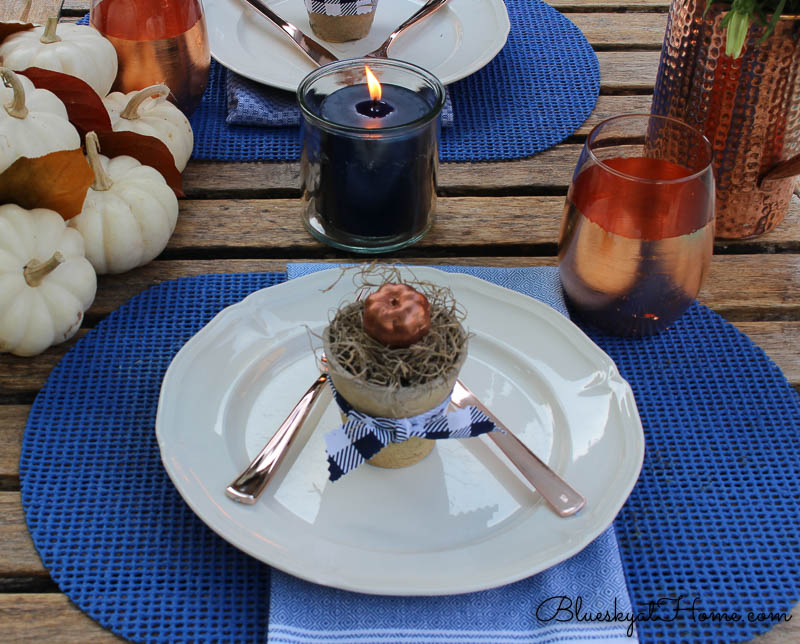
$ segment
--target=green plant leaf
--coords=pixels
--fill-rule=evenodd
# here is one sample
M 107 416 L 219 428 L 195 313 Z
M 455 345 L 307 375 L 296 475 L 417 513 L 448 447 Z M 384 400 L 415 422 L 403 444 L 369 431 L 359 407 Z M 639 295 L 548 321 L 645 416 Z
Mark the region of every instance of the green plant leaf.
M 726 54 L 735 58 L 740 56 L 744 46 L 751 21 L 750 15 L 740 13 L 732 9 L 728 16 L 726 36 Z
M 780 0 L 763 34 L 759 40 L 758 45 L 762 44 L 773 32 L 782 13 L 786 4 L 786 0 Z

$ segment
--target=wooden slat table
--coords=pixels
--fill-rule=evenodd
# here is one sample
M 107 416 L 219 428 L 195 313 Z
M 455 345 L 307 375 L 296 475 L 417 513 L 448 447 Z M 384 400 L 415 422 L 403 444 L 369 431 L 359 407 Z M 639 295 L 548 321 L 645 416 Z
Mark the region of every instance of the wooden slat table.
M 84 615 L 60 592 L 43 567 L 26 528 L 20 500 L 18 460 L 25 421 L 34 398 L 53 366 L 88 329 L 132 296 L 164 280 L 203 273 L 283 270 L 289 260 L 338 260 L 352 259 L 312 240 L 301 225 L 299 210 L 299 169 L 297 164 L 239 163 L 190 163 L 184 174 L 186 195 L 175 234 L 161 258 L 128 274 L 100 278 L 96 301 L 87 315 L 83 330 L 72 340 L 29 360 L 0 354 L 0 642 L 111 642 L 119 639 Z M 506 163 L 446 164 L 441 168 L 439 214 L 435 227 L 420 243 L 393 256 L 412 263 L 429 262 L 514 266 L 554 264 L 559 223 L 566 190 L 584 138 L 593 125 L 611 114 L 648 111 L 669 4 L 664 0 L 553 0 L 551 4 L 565 13 L 581 28 L 598 53 L 602 82 L 601 95 L 593 115 L 567 142 L 532 158 Z M 787 218 L 777 230 L 755 240 L 715 243 L 716 258 L 699 300 L 730 320 L 765 349 L 800 391 L 800 201 L 795 200 Z M 760 644 L 787 644 L 800 641 L 800 618 L 780 625 L 755 640 Z M 27 20 L 41 22 L 60 7 L 61 0 L 34 0 L 28 9 Z M 88 10 L 88 0 L 64 0 L 61 19 L 74 21 Z M 0 19 L 17 19 L 28 6 L 26 0 L 3 0 Z

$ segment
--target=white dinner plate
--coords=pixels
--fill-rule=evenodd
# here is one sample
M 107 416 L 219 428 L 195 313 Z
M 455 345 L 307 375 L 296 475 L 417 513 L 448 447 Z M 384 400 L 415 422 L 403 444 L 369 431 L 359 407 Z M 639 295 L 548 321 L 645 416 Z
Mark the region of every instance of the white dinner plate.
M 320 272 L 261 290 L 221 312 L 177 353 L 164 378 L 155 428 L 165 468 L 186 502 L 209 527 L 239 549 L 281 570 L 311 581 L 348 590 L 393 595 L 427 595 L 457 593 L 494 587 L 535 574 L 577 553 L 610 525 L 634 486 L 642 465 L 644 440 L 633 394 L 609 357 L 562 315 L 536 300 L 473 277 L 416 267 L 416 277 L 449 286 L 467 314 L 465 325 L 473 335 L 461 378 L 527 445 L 588 499 L 585 507 L 573 518 L 558 518 L 485 437 L 439 440 L 430 456 L 414 466 L 390 471 L 365 464 L 333 483 L 329 482 L 323 434 L 341 422 L 337 407 L 327 399 L 301 433 L 278 474 L 255 506 L 246 506 L 227 499 L 224 489 L 258 452 L 318 374 L 314 352 L 319 334 L 338 305 L 355 297 L 347 278 L 325 291 L 341 275 L 338 270 Z
M 459 80 L 477 71 L 493 59 L 505 44 L 510 26 L 504 0 L 452 0 L 449 4 L 402 34 L 390 49 L 390 57 L 416 64 L 428 70 L 446 84 Z M 314 69 L 314 65 L 289 39 L 287 35 L 242 0 L 204 0 L 211 52 L 217 61 L 242 76 L 276 88 L 294 91 L 305 76 Z M 339 58 L 357 57 L 376 49 L 390 33 L 422 5 L 422 0 L 384 0 L 378 4 L 374 21 L 368 35 L 360 40 L 343 43 L 329 43 L 315 37 L 311 29 L 303 0 L 266 0 L 271 9 L 328 49 Z

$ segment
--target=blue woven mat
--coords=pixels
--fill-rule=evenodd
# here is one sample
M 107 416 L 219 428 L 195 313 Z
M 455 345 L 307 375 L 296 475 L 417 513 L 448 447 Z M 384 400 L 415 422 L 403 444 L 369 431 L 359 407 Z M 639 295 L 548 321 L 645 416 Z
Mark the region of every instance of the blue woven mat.
M 597 57 L 579 29 L 564 16 L 540 0 L 506 0 L 511 26 L 507 44 L 497 57 L 479 72 L 449 86 L 453 104 L 454 127 L 442 129 L 440 160 L 457 162 L 518 159 L 533 155 L 557 144 L 575 131 L 593 111 L 599 91 L 600 77 Z M 204 160 L 243 161 L 288 161 L 298 159 L 300 154 L 299 128 L 274 128 L 231 126 L 226 124 L 226 69 L 212 61 L 209 85 L 200 106 L 190 119 L 196 136 L 193 158 Z
M 163 470 L 153 430 L 161 379 L 176 351 L 219 310 L 255 290 L 285 280 L 285 274 L 204 275 L 167 282 L 143 292 L 103 320 L 59 362 L 34 403 L 25 432 L 20 465 L 23 507 L 36 548 L 58 586 L 84 611 L 122 637 L 147 642 L 216 641 L 261 642 L 266 634 L 269 570 L 219 539 L 184 504 Z M 746 641 L 775 621 L 751 621 L 748 614 L 788 612 L 800 596 L 800 400 L 776 366 L 745 336 L 708 309 L 696 304 L 666 333 L 639 341 L 590 334 L 610 354 L 634 389 L 646 432 L 647 452 L 641 478 L 615 524 L 632 599 L 643 616 L 636 626 L 643 643 Z M 707 616 L 713 610 L 741 616 L 737 622 Z M 676 615 L 674 598 L 682 595 L 681 610 Z M 666 600 L 651 613 L 648 604 Z

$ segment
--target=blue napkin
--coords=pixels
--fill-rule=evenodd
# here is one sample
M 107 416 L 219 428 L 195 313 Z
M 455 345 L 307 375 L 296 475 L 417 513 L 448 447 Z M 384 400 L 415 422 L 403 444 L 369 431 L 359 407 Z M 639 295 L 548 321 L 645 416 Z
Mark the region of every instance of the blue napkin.
M 386 642 L 442 643 L 446 642 L 496 644 L 507 643 L 638 642 L 632 622 L 632 611 L 613 525 L 579 553 L 558 565 L 527 579 L 494 589 L 464 594 L 429 597 L 388 597 L 362 594 L 325 587 L 301 580 L 276 570 L 272 570 L 268 639 L 271 644 Z M 557 267 L 517 268 L 457 267 L 436 267 L 449 272 L 464 272 L 539 299 L 566 315 Z M 331 264 L 289 264 L 287 273 L 290 279 L 335 266 Z M 600 611 L 606 619 L 580 620 L 577 616 L 596 615 Z
M 243 77 L 227 69 L 226 87 L 227 91 L 227 110 L 226 123 L 230 125 L 238 125 L 276 127 L 299 127 L 302 118 L 294 93 L 266 86 Z M 450 127 L 453 123 L 453 109 L 449 92 L 446 92 L 446 98 L 442 113 L 442 127 Z

